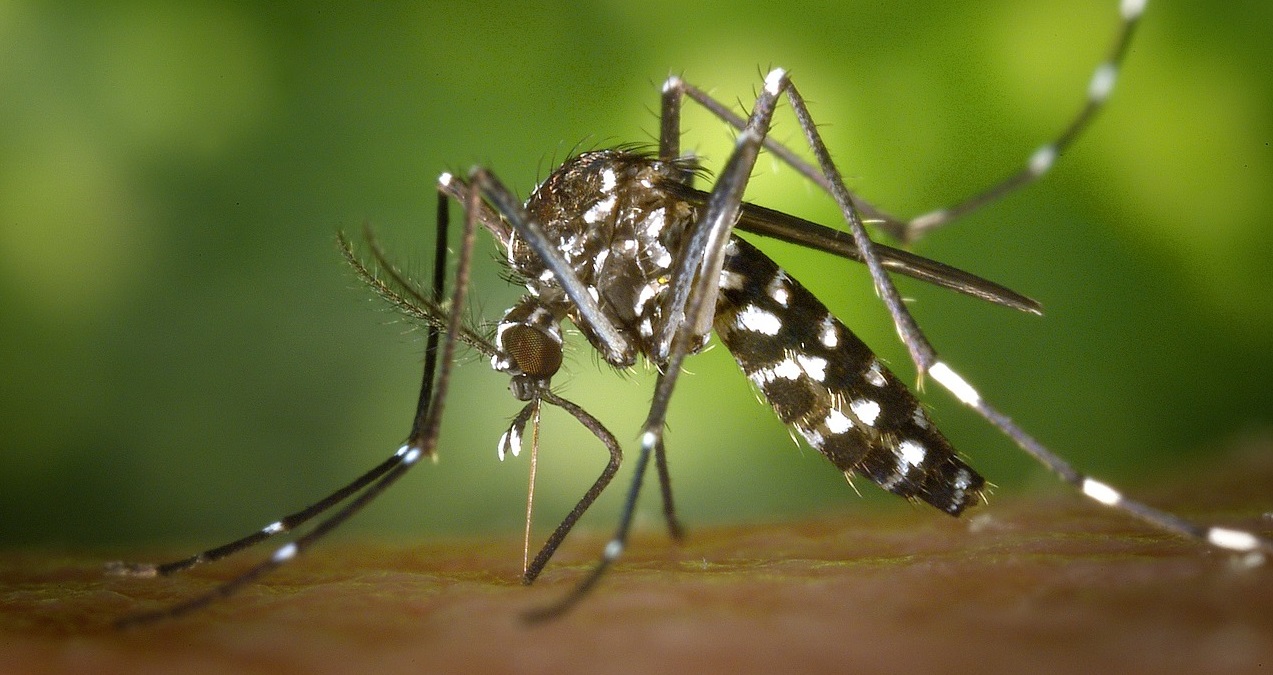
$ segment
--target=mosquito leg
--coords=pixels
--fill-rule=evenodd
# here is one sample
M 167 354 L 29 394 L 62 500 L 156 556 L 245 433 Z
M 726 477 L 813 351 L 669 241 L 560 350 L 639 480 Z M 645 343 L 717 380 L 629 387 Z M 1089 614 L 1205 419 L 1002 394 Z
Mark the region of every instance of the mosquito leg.
M 656 459 L 666 518 L 673 538 L 681 538 L 682 530 L 675 516 L 663 437 L 666 416 L 671 396 L 683 362 L 695 337 L 709 331 L 715 309 L 725 245 L 738 218 L 746 186 L 760 149 L 766 136 L 779 95 L 788 82 L 785 71 L 776 68 L 766 76 L 764 87 L 755 104 L 748 124 L 738 136 L 736 148 L 725 164 L 712 191 L 705 209 L 682 252 L 681 259 L 674 271 L 665 312 L 668 317 L 655 360 L 659 360 L 663 348 L 667 350 L 666 362 L 657 383 L 652 405 L 643 428 L 641 442 L 643 456 L 652 450 Z M 625 533 L 611 542 L 621 545 L 627 538 Z M 635 499 L 638 491 L 632 490 L 630 498 Z
M 678 109 L 675 119 L 679 121 L 680 98 L 687 96 L 721 120 L 740 130 L 746 127 L 748 121 L 734 112 L 727 106 L 697 87 L 673 75 L 663 84 L 664 98 L 664 114 L 666 119 L 668 106 L 674 106 Z M 781 142 L 767 135 L 763 141 L 764 148 L 776 156 L 803 176 L 827 192 L 831 192 L 831 183 L 814 165 L 810 164 Z M 860 212 L 873 221 L 886 221 L 891 218 L 856 194 L 850 193 Z M 663 132 L 667 133 L 666 125 Z M 679 138 L 679 128 L 676 132 Z
M 412 445 L 422 439 L 426 427 L 438 355 L 439 331 L 431 326 L 426 337 L 425 362 L 417 408 L 407 445 Z M 437 201 L 435 246 L 433 268 L 433 288 L 432 299 L 435 304 L 441 302 L 445 294 L 445 282 L 448 253 L 449 209 L 449 199 L 439 193 Z M 457 331 L 448 331 L 447 336 L 457 336 Z M 466 215 L 466 221 L 473 218 Z
M 609 452 L 610 457 L 608 463 L 594 483 L 548 538 L 539 552 L 527 567 L 522 582 L 529 585 L 537 578 L 569 532 L 586 511 L 595 501 L 609 484 L 620 467 L 622 456 L 620 444 L 602 424 L 576 404 L 560 397 L 550 391 L 546 391 L 541 395 L 544 402 L 557 406 L 568 412 L 599 439 Z
M 935 352 L 905 306 L 896 288 L 887 275 L 871 240 L 867 234 L 853 199 L 832 159 L 800 94 L 795 86 L 788 86 L 786 92 L 798 122 L 826 180 L 830 183 L 830 190 L 849 226 L 849 231 L 868 269 L 877 293 L 886 305 L 900 337 L 921 374 L 926 373 L 936 360 Z
M 670 161 L 680 158 L 681 111 L 684 92 L 684 82 L 677 76 L 671 76 L 662 87 L 659 145 L 659 156 L 661 160 Z M 656 451 L 655 457 L 663 506 L 664 517 L 671 537 L 678 541 L 684 539 L 684 529 L 675 514 L 675 505 L 665 449 L 660 445 Z M 682 178 L 685 185 L 689 186 L 693 176 L 687 172 Z
M 669 159 L 663 155 L 663 148 L 679 149 L 681 99 L 687 96 L 717 117 L 739 130 L 746 128 L 748 120 L 740 116 L 702 90 L 676 76 L 671 76 L 663 85 L 662 118 L 660 140 L 660 159 Z M 779 157 L 803 176 L 829 192 L 830 184 L 814 167 L 780 142 L 766 135 L 763 141 L 764 148 Z
M 605 547 L 602 557 L 585 578 L 577 584 L 563 597 L 555 603 L 528 611 L 522 617 L 530 622 L 539 622 L 553 619 L 562 615 L 585 597 L 601 578 L 612 563 L 619 558 L 625 547 L 640 490 L 653 447 L 644 437 L 637 459 L 634 476 L 624 503 L 616 533 Z
M 664 161 L 671 161 L 680 157 L 680 138 L 681 130 L 680 126 L 682 103 L 682 99 L 684 95 L 684 83 L 679 76 L 671 76 L 665 82 L 662 88 L 660 122 L 659 149 L 659 158 Z
M 456 348 L 456 336 L 460 328 L 469 281 L 478 212 L 476 206 L 477 194 L 473 193 L 467 202 L 464 234 L 455 274 L 456 287 L 452 294 L 445 335 L 439 360 L 426 361 L 426 371 L 431 365 L 438 368 L 436 380 L 432 380 L 431 394 L 422 425 L 413 431 L 412 438 L 393 456 L 396 461 L 382 476 L 344 506 L 297 539 L 277 549 L 269 558 L 236 577 L 199 596 L 165 609 L 123 617 L 116 625 L 122 629 L 178 617 L 199 609 L 217 600 L 231 595 L 265 574 L 287 563 L 365 507 L 417 463 L 421 457 L 435 455 L 439 428 Z
M 345 500 L 382 476 L 400 463 L 404 453 L 400 450 L 366 473 L 316 503 L 276 521 L 251 534 L 234 541 L 207 550 L 187 558 L 162 564 L 115 562 L 106 563 L 106 571 L 112 575 L 146 577 L 167 576 L 201 564 L 218 560 L 251 547 L 273 536 L 289 532 Z M 433 287 L 433 299 L 435 304 L 440 302 L 444 294 L 447 247 L 448 198 L 439 190 L 437 212 L 437 238 L 436 242 Z M 438 330 L 430 329 L 426 344 L 426 362 L 420 400 L 411 436 L 416 435 L 422 420 L 423 408 L 428 400 L 437 361 Z M 348 248 L 342 234 L 341 241 Z
M 245 572 L 203 594 L 195 596 L 180 603 L 160 610 L 129 615 L 116 622 L 116 628 L 130 628 L 180 617 L 200 609 L 216 601 L 230 596 L 271 571 L 285 564 L 320 538 L 356 513 L 405 473 L 420 457 L 420 451 L 414 450 L 398 455 L 401 459 L 390 471 L 347 504 L 302 536 L 276 550 L 270 558 L 254 566 Z
M 526 614 L 529 620 L 542 620 L 560 615 L 586 596 L 624 549 L 650 456 L 663 454 L 663 430 L 672 392 L 691 343 L 710 328 L 724 256 L 724 245 L 740 212 L 743 193 L 766 134 L 779 96 L 787 83 L 786 72 L 776 68 L 767 76 L 746 128 L 739 134 L 736 147 L 721 172 L 704 211 L 682 251 L 681 259 L 674 268 L 665 310 L 666 322 L 654 360 L 663 363 L 651 407 L 643 427 L 635 472 L 624 505 L 619 525 L 601 558 L 588 575 L 558 602 Z M 665 507 L 670 508 L 670 483 L 665 483 Z
M 787 83 L 786 71 L 776 69 L 766 76 L 765 85 L 757 99 L 747 125 L 739 134 L 735 148 L 720 173 L 699 222 L 695 226 L 673 271 L 665 312 L 666 320 L 653 355 L 655 362 L 665 364 L 664 375 L 671 375 L 673 384 L 685 350 L 672 362 L 673 343 L 677 338 L 688 346 L 691 340 L 710 331 L 718 290 L 718 281 L 724 258 L 724 247 L 741 212 L 742 197 L 764 140 L 780 93 Z M 647 424 L 646 431 L 652 431 L 652 424 Z M 658 421 L 661 429 L 662 419 L 660 414 Z
M 669 530 L 669 535 L 676 541 L 682 541 L 685 536 L 684 528 L 677 517 L 671 484 L 669 469 L 664 446 L 659 445 L 655 454 L 655 461 L 662 499 L 664 518 Z
M 403 453 L 399 452 L 385 460 L 374 468 L 332 494 L 302 510 L 289 515 L 245 537 L 207 550 L 184 559 L 158 564 L 114 561 L 106 564 L 106 573 L 119 576 L 148 577 L 167 576 L 201 564 L 215 561 L 227 557 L 257 544 L 276 535 L 286 533 L 328 510 L 375 481 L 401 463 Z
M 1087 127 L 1111 94 L 1134 32 L 1148 0 L 1122 0 L 1120 4 L 1121 23 L 1114 42 L 1104 62 L 1096 68 L 1090 81 L 1085 105 L 1054 141 L 1036 148 L 1022 169 L 983 191 L 953 206 L 934 210 L 910 219 L 893 216 L 853 193 L 849 193 L 860 214 L 879 226 L 892 237 L 903 242 L 909 242 L 1036 180 L 1049 170 L 1059 155 L 1072 144 Z M 687 96 L 717 117 L 737 129 L 743 129 L 748 122 L 702 90 L 673 75 L 663 85 L 663 119 L 679 121 L 680 97 Z M 765 138 L 764 146 L 803 176 L 830 193 L 830 181 L 818 169 L 801 158 L 793 151 L 775 139 Z M 661 135 L 660 148 L 679 148 L 679 129 L 676 143 L 668 144 L 665 134 Z M 675 116 L 669 118 L 669 108 L 675 108 Z
M 1156 527 L 1230 551 L 1252 555 L 1252 562 L 1261 563 L 1266 555 L 1273 554 L 1273 539 L 1243 530 L 1222 527 L 1201 525 L 1125 497 L 1112 486 L 1077 471 L 1067 462 L 1048 449 L 1022 429 L 1011 419 L 988 404 L 970 384 L 943 362 L 937 361 L 929 371 L 930 375 L 964 403 L 976 411 L 1026 452 L 1088 498 L 1136 517 Z
M 904 242 L 910 242 L 1035 181 L 1048 172 L 1055 162 L 1089 125 L 1094 117 L 1103 107 L 1113 90 L 1131 40 L 1148 0 L 1123 0 L 1120 4 L 1121 23 L 1114 42 L 1105 60 L 1094 70 L 1089 83 L 1086 100 L 1079 112 L 1054 140 L 1037 148 L 1020 170 L 997 183 L 955 205 L 923 214 L 906 221 L 890 216 L 883 216 L 881 227 L 891 235 Z

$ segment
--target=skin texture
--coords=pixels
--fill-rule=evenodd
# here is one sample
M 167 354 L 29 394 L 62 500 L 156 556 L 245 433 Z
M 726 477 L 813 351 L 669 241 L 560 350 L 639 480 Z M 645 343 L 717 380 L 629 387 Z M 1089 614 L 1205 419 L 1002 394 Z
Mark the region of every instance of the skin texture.
M 138 629 L 116 632 L 109 623 L 131 610 L 161 607 L 229 577 L 252 560 L 231 560 L 158 581 L 103 577 L 100 553 L 7 552 L 0 556 L 0 672 L 271 672 L 669 672 L 883 671 L 904 672 L 1248 672 L 1273 666 L 1273 568 L 1243 566 L 1240 559 L 1153 531 L 1069 493 L 998 498 L 957 520 L 906 507 L 884 516 L 855 516 L 849 506 L 832 516 L 790 522 L 693 529 L 685 546 L 671 546 L 656 528 L 646 526 L 630 543 L 629 552 L 590 598 L 564 619 L 527 627 L 518 613 L 557 598 L 582 576 L 606 540 L 602 532 L 578 532 L 531 590 L 519 585 L 520 544 L 516 536 L 422 543 L 342 542 L 325 545 L 233 598 L 191 616 Z M 1160 482 L 1142 495 L 1194 517 L 1268 531 L 1273 479 L 1273 451 L 1262 443 L 1223 466 Z

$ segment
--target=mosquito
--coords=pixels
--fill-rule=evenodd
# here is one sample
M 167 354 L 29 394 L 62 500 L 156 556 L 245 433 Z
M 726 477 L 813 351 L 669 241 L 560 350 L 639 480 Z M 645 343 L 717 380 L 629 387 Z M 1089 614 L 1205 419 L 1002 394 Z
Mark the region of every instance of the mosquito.
M 497 442 L 500 456 L 519 451 L 528 424 L 537 444 L 539 412 L 544 404 L 561 408 L 594 434 L 611 458 L 592 486 L 524 567 L 524 583 L 533 583 L 577 521 L 609 484 L 622 462 L 621 444 L 597 419 L 552 391 L 551 382 L 563 363 L 563 322 L 569 321 L 611 367 L 627 370 L 643 358 L 658 369 L 654 395 L 640 434 L 635 468 L 616 530 L 594 567 L 559 601 L 528 613 L 533 620 L 559 616 L 587 595 L 624 551 L 650 460 L 655 464 L 666 523 L 674 540 L 683 537 L 671 490 L 664 434 L 666 416 L 685 359 L 705 348 L 713 331 L 779 418 L 847 476 L 862 476 L 888 491 L 955 516 L 982 499 L 985 480 L 958 454 L 905 385 L 811 293 L 735 230 L 778 239 L 864 263 L 918 374 L 939 384 L 1081 494 L 1170 532 L 1260 561 L 1273 550 L 1273 540 L 1248 531 L 1197 524 L 1123 496 L 1117 488 L 1081 473 L 995 408 L 933 348 L 905 306 L 889 275 L 900 274 L 1025 312 L 1040 313 L 1036 301 L 970 273 L 871 240 L 863 223 L 907 243 L 1042 177 L 1089 124 L 1111 93 L 1146 0 L 1121 0 L 1121 23 L 1108 57 L 1094 70 L 1082 109 L 1055 139 L 1034 151 L 1019 171 L 963 202 L 906 220 L 886 213 L 848 191 L 792 78 L 781 68 L 769 71 L 748 115 L 740 116 L 702 90 L 674 75 L 663 84 L 658 149 L 649 153 L 629 146 L 578 153 L 564 162 L 523 202 L 492 173 L 478 166 L 464 178 L 444 173 L 438 181 L 437 239 L 432 286 L 427 290 L 399 270 L 369 233 L 370 263 L 363 262 L 343 235 L 342 250 L 355 271 L 383 298 L 427 327 L 424 374 L 415 419 L 406 441 L 393 455 L 334 494 L 243 538 L 165 565 L 112 563 L 112 572 L 134 576 L 162 576 L 225 557 L 340 508 L 251 569 L 208 592 L 174 606 L 124 618 L 125 626 L 180 616 L 234 592 L 289 561 L 373 500 L 423 458 L 436 456 L 439 427 L 457 347 L 461 342 L 490 358 L 493 369 L 508 375 L 513 396 L 526 403 Z M 848 231 L 836 230 L 744 201 L 748 180 L 763 149 L 834 197 Z M 505 253 L 509 274 L 528 291 L 487 335 L 463 322 L 476 231 L 481 226 Z M 735 147 L 708 191 L 694 187 L 706 174 L 680 150 L 680 115 L 687 98 L 736 130 Z M 810 163 L 768 134 L 776 106 L 785 97 L 815 162 Z M 465 207 L 453 289 L 445 293 L 450 201 Z

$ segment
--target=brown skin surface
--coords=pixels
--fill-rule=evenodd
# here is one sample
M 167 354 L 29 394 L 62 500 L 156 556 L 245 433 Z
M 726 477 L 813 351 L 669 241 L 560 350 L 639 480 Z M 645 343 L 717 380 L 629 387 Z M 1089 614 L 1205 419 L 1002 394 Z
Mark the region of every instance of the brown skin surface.
M 1072 495 L 998 499 L 955 521 L 918 508 L 882 517 L 855 516 L 848 507 L 834 518 L 692 530 L 684 547 L 671 546 L 657 530 L 638 533 L 623 560 L 587 601 L 563 620 L 528 627 L 518 613 L 555 599 L 583 574 L 606 539 L 600 532 L 574 536 L 533 589 L 519 583 L 520 545 L 516 537 L 407 544 L 337 543 L 321 547 L 240 594 L 192 616 L 130 631 L 114 631 L 109 623 L 130 611 L 162 607 L 229 577 L 252 561 L 227 561 L 166 579 L 105 578 L 99 554 L 0 553 L 0 673 L 55 672 L 111 673 L 584 672 L 1196 672 L 1273 672 L 1273 565 L 1245 570 L 1236 558 L 1154 531 Z M 1220 473 L 1183 477 L 1149 495 L 1154 503 L 1234 526 L 1271 529 L 1262 514 L 1273 506 L 1273 452 L 1231 463 Z

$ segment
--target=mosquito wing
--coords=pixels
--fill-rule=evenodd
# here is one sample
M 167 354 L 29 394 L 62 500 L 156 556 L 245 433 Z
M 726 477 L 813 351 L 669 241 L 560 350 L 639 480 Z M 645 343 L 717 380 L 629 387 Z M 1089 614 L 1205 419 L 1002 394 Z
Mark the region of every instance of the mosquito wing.
M 882 264 L 887 270 L 909 276 L 934 285 L 1024 312 L 1042 314 L 1042 307 L 1038 302 L 1006 287 L 957 268 L 899 249 L 876 243 L 874 248 Z M 789 214 L 749 203 L 744 203 L 736 229 L 795 244 L 859 262 L 864 261 L 848 232 L 827 227 Z M 662 189 L 690 202 L 701 205 L 706 203 L 708 193 L 682 184 L 670 182 L 658 185 Z

